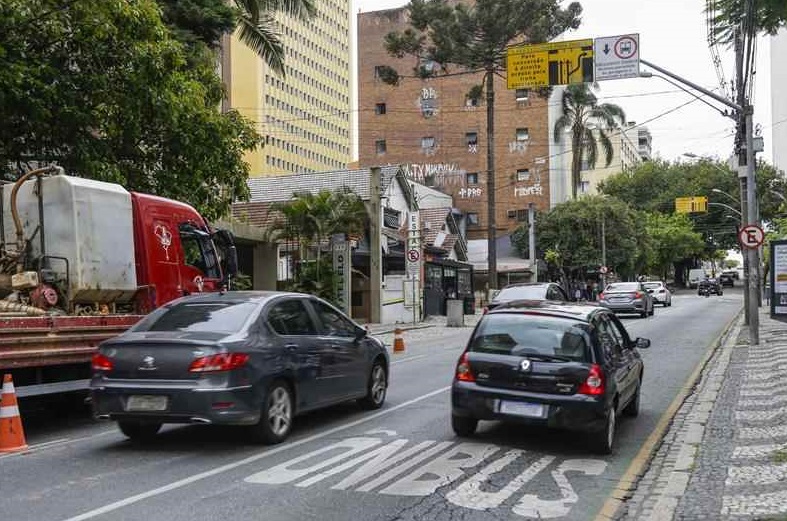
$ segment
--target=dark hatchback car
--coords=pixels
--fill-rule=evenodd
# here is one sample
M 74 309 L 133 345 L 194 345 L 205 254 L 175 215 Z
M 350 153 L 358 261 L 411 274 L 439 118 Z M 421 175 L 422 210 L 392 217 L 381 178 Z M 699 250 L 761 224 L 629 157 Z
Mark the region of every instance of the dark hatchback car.
M 569 300 L 568 296 L 561 286 L 555 283 L 535 283 L 527 283 L 511 284 L 506 286 L 498 292 L 487 306 L 487 311 L 506 303 L 522 300 L 547 300 L 559 302 L 565 302 Z
M 356 398 L 364 408 L 375 409 L 383 406 L 388 384 L 389 357 L 384 345 L 330 304 L 310 295 L 273 292 L 226 292 L 184 297 L 156 310 L 122 335 L 101 344 L 93 359 L 91 390 L 94 413 L 98 418 L 117 420 L 121 431 L 132 439 L 148 439 L 155 435 L 164 423 L 247 425 L 255 441 L 278 443 L 287 437 L 297 414 Z
M 699 282 L 697 289 L 697 294 L 701 296 L 706 294 L 710 295 L 711 294 L 721 296 L 723 295 L 723 289 L 721 284 L 718 279 L 713 278 L 709 278 Z
M 500 420 L 547 427 L 589 432 L 593 449 L 601 453 L 611 453 L 618 415 L 638 415 L 644 366 L 637 348 L 649 348 L 650 340 L 642 338 L 631 340 L 624 326 L 610 310 L 597 306 L 534 302 L 514 307 L 501 307 L 488 313 L 479 322 L 458 362 L 452 388 L 452 426 L 456 434 L 467 437 L 475 432 L 479 420 Z

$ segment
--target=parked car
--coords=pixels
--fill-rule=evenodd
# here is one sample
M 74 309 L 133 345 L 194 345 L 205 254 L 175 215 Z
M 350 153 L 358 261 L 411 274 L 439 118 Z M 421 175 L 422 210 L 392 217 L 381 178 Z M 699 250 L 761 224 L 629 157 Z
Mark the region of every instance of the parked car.
M 643 286 L 652 297 L 655 305 L 657 303 L 667 307 L 672 305 L 671 300 L 672 296 L 670 291 L 662 281 L 658 281 L 643 282 Z
M 731 273 L 723 272 L 719 277 L 719 282 L 722 287 L 734 287 L 734 277 Z
M 255 440 L 267 443 L 281 443 L 290 433 L 295 415 L 355 398 L 366 409 L 377 409 L 384 404 L 388 383 L 389 357 L 383 343 L 328 303 L 311 295 L 276 292 L 226 292 L 183 297 L 153 312 L 125 333 L 101 344 L 93 358 L 92 399 L 95 415 L 102 419 L 117 420 L 120 430 L 133 441 L 152 438 L 164 423 L 246 425 Z
M 599 304 L 617 313 L 638 313 L 642 318 L 654 315 L 654 299 L 641 282 L 617 282 L 608 284 L 604 290 L 599 296 Z
M 596 451 L 607 454 L 611 452 L 619 414 L 634 416 L 638 415 L 644 366 L 637 348 L 649 348 L 650 340 L 642 338 L 632 340 L 621 322 L 611 311 L 599 306 L 569 303 L 563 304 L 543 301 L 513 308 L 503 307 L 491 311 L 481 318 L 457 364 L 452 389 L 452 428 L 458 436 L 469 436 L 474 433 L 480 420 L 495 420 L 589 432 L 589 440 Z
M 713 278 L 709 278 L 702 281 L 698 284 L 698 295 L 710 294 L 719 295 L 719 296 L 723 295 L 723 291 L 722 287 L 720 283 L 717 279 Z
M 721 275 L 727 275 L 731 276 L 734 280 L 738 280 L 740 277 L 739 270 L 737 269 L 727 269 L 729 270 L 724 270 Z
M 569 301 L 569 297 L 560 285 L 556 283 L 548 282 L 541 283 L 535 282 L 533 283 L 520 283 L 507 285 L 496 294 L 486 308 L 487 311 L 495 308 L 504 303 L 520 300 L 547 300 L 561 302 Z

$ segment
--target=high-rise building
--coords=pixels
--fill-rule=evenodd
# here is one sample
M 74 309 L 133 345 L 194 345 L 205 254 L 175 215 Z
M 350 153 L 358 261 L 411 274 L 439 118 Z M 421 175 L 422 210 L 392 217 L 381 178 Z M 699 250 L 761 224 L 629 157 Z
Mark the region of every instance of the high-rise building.
M 772 119 L 772 147 L 773 163 L 776 168 L 787 173 L 787 98 L 784 94 L 787 90 L 787 68 L 782 60 L 787 53 L 787 29 L 782 29 L 779 33 L 771 38 L 771 85 Z
M 427 80 L 414 77 L 412 59 L 389 56 L 384 46 L 384 36 L 393 31 L 401 31 L 409 27 L 407 9 L 401 8 L 358 14 L 358 69 L 359 163 L 361 167 L 391 164 L 401 164 L 410 178 L 452 195 L 456 206 L 463 212 L 468 239 L 481 239 L 487 236 L 487 123 L 485 94 L 476 97 L 474 88 L 482 83 L 483 75 L 455 69 Z M 525 89 L 507 90 L 505 78 L 495 77 L 494 149 L 497 235 L 506 235 L 527 220 L 529 203 L 541 210 L 549 209 L 549 127 L 547 115 L 548 101 Z M 380 76 L 383 66 L 391 66 L 404 76 L 397 87 L 383 82 Z M 422 63 L 423 67 L 436 67 L 434 63 Z
M 276 17 L 276 27 L 285 50 L 285 76 L 277 75 L 250 49 L 234 35 L 226 39 L 223 50 L 222 71 L 229 97 L 225 106 L 235 109 L 256 123 L 257 129 L 265 139 L 265 145 L 247 155 L 252 177 L 321 171 L 345 168 L 351 159 L 350 38 L 350 0 L 321 0 L 315 3 L 317 13 L 312 19 L 305 21 L 282 15 Z
M 607 132 L 612 148 L 612 159 L 609 165 L 606 165 L 606 158 L 600 143 L 596 163 L 591 169 L 586 159 L 583 161 L 581 175 L 581 188 L 580 193 L 592 195 L 599 194 L 598 185 L 611 176 L 621 172 L 629 171 L 650 157 L 650 135 L 646 128 L 636 126 L 635 122 L 630 122 L 622 129 L 611 130 Z

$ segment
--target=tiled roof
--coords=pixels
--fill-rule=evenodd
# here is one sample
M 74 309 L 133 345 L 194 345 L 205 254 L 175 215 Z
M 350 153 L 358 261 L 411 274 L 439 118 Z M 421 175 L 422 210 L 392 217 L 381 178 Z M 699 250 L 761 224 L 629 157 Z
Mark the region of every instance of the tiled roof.
M 236 203 L 232 205 L 232 216 L 239 221 L 255 226 L 266 229 L 279 218 L 281 212 L 275 211 L 271 211 L 272 202 L 245 202 L 243 203 Z
M 444 231 L 447 217 L 451 210 L 450 206 L 444 208 L 422 209 L 419 213 L 421 222 L 422 236 L 424 243 L 428 245 L 432 245 L 439 232 Z
M 338 190 L 344 187 L 351 189 L 364 200 L 368 200 L 370 195 L 370 169 L 360 169 L 325 172 L 290 174 L 285 175 L 250 178 L 247 182 L 251 194 L 250 203 L 287 201 L 297 192 L 306 192 L 317 193 L 323 190 Z M 382 173 L 382 191 L 386 190 L 399 169 L 397 165 L 381 167 Z

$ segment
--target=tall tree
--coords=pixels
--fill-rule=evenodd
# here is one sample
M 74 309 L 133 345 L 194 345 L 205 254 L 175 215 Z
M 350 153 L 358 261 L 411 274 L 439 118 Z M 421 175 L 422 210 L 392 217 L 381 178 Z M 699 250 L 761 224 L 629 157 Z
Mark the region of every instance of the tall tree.
M 490 287 L 497 288 L 495 201 L 494 127 L 494 77 L 505 73 L 507 49 L 514 44 L 543 42 L 554 38 L 570 28 L 577 28 L 580 22 L 581 6 L 577 1 L 562 9 L 560 0 L 480 0 L 464 3 L 453 0 L 411 0 L 407 7 L 411 26 L 403 31 L 390 33 L 384 38 L 388 53 L 398 58 L 410 57 L 414 59 L 414 76 L 423 79 L 443 73 L 450 73 L 452 66 L 462 72 L 481 72 L 486 93 L 487 114 L 487 169 L 489 280 Z M 381 71 L 382 80 L 396 85 L 402 78 L 395 69 L 386 68 Z M 476 98 L 479 92 L 476 88 L 473 94 Z
M 647 271 L 661 276 L 662 280 L 667 280 L 674 264 L 685 258 L 702 255 L 706 246 L 702 235 L 694 230 L 691 220 L 684 214 L 646 213 L 646 229 L 651 245 L 650 253 L 647 263 Z
M 572 160 L 571 172 L 572 188 L 572 195 L 575 200 L 581 183 L 581 174 L 583 159 L 586 160 L 589 168 L 595 168 L 598 156 L 598 146 L 600 142 L 604 155 L 606 167 L 612 163 L 614 150 L 608 132 L 615 129 L 619 131 L 621 125 L 625 123 L 625 113 L 619 106 L 612 104 L 599 104 L 598 99 L 588 84 L 574 84 L 569 86 L 562 92 L 561 103 L 562 113 L 555 123 L 553 130 L 555 142 L 560 143 L 566 131 L 570 131 Z
M 21 166 L 28 160 L 59 162 L 70 174 L 120 183 L 126 188 L 191 202 L 210 219 L 227 213 L 233 200 L 246 198 L 248 167 L 242 156 L 261 142 L 251 123 L 235 112 L 220 114 L 216 109 L 224 93 L 211 56 L 190 56 L 182 44 L 173 39 L 162 21 L 160 9 L 153 0 L 118 1 L 90 0 L 6 0 L 0 8 L 0 123 L 0 172 L 12 180 L 19 174 L 7 165 Z
M 159 0 L 165 20 L 176 35 L 187 44 L 202 42 L 210 48 L 218 47 L 222 35 L 237 28 L 239 38 L 263 59 L 275 73 L 284 76 L 284 50 L 281 40 L 276 17 L 283 15 L 306 21 L 316 14 L 315 0 L 234 0 L 231 4 L 223 0 Z
M 720 43 L 731 45 L 734 40 L 736 30 L 742 23 L 753 28 L 752 33 L 759 33 L 774 34 L 787 23 L 787 2 L 783 0 L 713 0 L 708 2 L 708 9 L 713 32 Z M 745 16 L 747 4 L 753 6 L 751 19 L 747 20 Z

